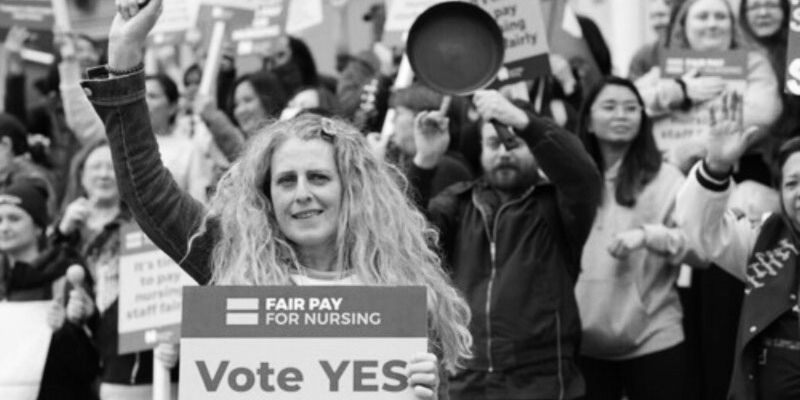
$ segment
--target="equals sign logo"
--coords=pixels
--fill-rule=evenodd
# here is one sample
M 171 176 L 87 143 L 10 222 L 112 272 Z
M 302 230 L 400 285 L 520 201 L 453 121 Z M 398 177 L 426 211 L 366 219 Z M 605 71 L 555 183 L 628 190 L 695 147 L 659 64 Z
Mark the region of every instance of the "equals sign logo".
M 226 305 L 226 325 L 258 325 L 259 307 L 259 303 L 258 298 L 228 298 Z

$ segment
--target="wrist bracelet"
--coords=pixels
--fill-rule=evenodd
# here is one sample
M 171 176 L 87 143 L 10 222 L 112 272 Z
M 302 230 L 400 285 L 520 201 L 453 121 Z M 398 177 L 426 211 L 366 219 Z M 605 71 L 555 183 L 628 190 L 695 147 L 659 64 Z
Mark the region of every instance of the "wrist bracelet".
M 139 62 L 138 64 L 130 68 L 121 70 L 113 69 L 110 65 L 106 65 L 106 69 L 110 75 L 119 76 L 128 75 L 140 72 L 144 70 L 144 62 Z
M 678 108 L 685 111 L 691 108 L 693 104 L 691 99 L 689 98 L 687 90 L 687 86 L 684 80 L 678 77 L 675 81 L 680 87 L 682 91 L 683 97 L 683 101 Z
M 721 173 L 718 171 L 713 171 L 705 159 L 703 159 L 702 164 L 702 168 L 705 173 L 710 178 L 717 181 L 722 182 L 726 182 L 733 172 L 733 166 L 727 171 Z

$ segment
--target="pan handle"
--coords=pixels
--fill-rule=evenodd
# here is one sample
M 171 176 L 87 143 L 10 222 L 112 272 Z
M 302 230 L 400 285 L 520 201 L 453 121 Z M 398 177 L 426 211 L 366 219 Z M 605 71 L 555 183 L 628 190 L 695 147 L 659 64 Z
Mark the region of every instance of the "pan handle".
M 508 152 L 519 146 L 516 135 L 505 125 L 501 123 L 494 119 L 490 120 L 490 122 L 493 126 L 496 131 L 501 142 Z

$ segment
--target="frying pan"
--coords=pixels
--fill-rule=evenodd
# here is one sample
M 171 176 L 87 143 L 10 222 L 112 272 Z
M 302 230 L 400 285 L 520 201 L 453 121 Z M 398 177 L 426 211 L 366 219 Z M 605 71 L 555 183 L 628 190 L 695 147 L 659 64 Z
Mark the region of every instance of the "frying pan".
M 502 32 L 494 18 L 480 7 L 469 3 L 458 1 L 449 1 L 432 6 L 418 16 L 409 31 L 406 46 L 407 56 L 417 78 L 425 85 L 446 95 L 467 96 L 491 83 L 495 78 L 502 67 L 505 49 Z M 509 150 L 517 146 L 515 135 L 505 126 L 493 120 L 491 120 L 503 144 Z

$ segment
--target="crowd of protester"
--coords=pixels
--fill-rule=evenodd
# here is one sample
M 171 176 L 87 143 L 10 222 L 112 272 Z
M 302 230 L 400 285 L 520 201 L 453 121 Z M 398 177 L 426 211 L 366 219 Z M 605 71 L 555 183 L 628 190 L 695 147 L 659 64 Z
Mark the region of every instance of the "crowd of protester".
M 509 90 L 481 90 L 468 98 L 449 98 L 418 82 L 403 88 L 390 88 L 400 60 L 372 50 L 338 55 L 336 77 L 319 73 L 309 47 L 299 37 L 285 37 L 256 70 L 241 71 L 230 54 L 223 54 L 212 94 L 198 92 L 204 71 L 200 63 L 152 71 L 120 71 L 120 48 L 113 59 L 91 37 L 56 31 L 56 62 L 35 86 L 43 100 L 34 105 L 25 98 L 28 78 L 21 52 L 30 33 L 19 27 L 10 29 L 3 46 L 5 98 L 0 120 L 0 301 L 53 300 L 47 320 L 53 331 L 38 399 L 151 399 L 154 356 L 170 368 L 175 395 L 180 346 L 162 343 L 152 351 L 118 355 L 121 229 L 134 220 L 199 283 L 208 284 L 362 284 L 425 284 L 434 289 L 437 306 L 429 312 L 439 366 L 432 381 L 417 377 L 411 380 L 431 389 L 417 393 L 420 398 L 485 399 L 800 399 L 800 328 L 797 267 L 800 224 L 800 100 L 783 91 L 790 19 L 790 0 L 741 0 L 738 11 L 726 0 L 649 0 L 650 20 L 658 38 L 635 53 L 626 78 L 612 75 L 610 49 L 590 18 L 579 19 L 603 79 L 589 86 L 569 61 L 551 48 L 552 74 Z M 323 172 L 309 179 L 324 199 L 330 181 L 361 197 L 335 203 L 349 215 L 352 234 L 336 244 L 382 254 L 370 268 L 345 250 L 327 256 L 352 263 L 350 275 L 313 268 L 320 259 L 303 258 L 304 242 L 295 240 L 278 210 L 287 203 L 288 183 L 268 176 L 284 149 L 297 145 L 293 169 L 316 164 Z M 679 79 L 667 78 L 658 63 L 668 49 L 747 52 L 746 91 L 732 94 L 722 79 L 693 70 Z M 708 101 L 721 102 L 711 111 L 708 135 L 662 152 L 658 149 L 652 125 L 673 114 L 690 112 Z M 323 141 L 353 165 L 330 167 L 342 177 L 325 176 Z M 490 119 L 513 128 L 516 144 L 501 141 Z M 66 279 L 67 268 L 77 263 L 86 271 L 82 286 Z M 294 251 L 302 254 L 283 270 L 268 265 Z M 381 37 L 381 4 L 366 17 Z M 124 96 L 135 97 L 147 106 L 139 110 Z M 418 267 L 425 279 L 414 281 L 411 266 Z M 358 207 L 379 212 L 352 217 Z M 392 125 L 392 135 L 380 134 L 384 123 Z M 92 75 L 104 64 L 106 77 Z

